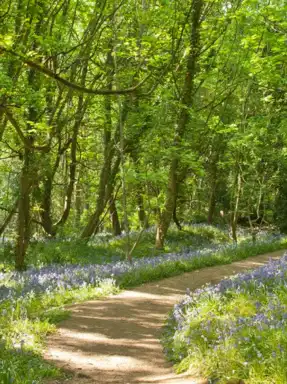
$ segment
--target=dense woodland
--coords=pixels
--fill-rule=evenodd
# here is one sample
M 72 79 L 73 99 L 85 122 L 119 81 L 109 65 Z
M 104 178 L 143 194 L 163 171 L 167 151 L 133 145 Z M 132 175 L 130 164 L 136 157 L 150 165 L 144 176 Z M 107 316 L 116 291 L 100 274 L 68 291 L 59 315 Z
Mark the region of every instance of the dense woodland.
M 256 225 L 275 224 L 287 229 L 287 124 L 286 93 L 287 33 L 286 2 L 282 0 L 70 0 L 1 0 L 0 9 L 0 234 L 5 238 L 14 239 L 16 267 L 21 270 L 25 264 L 25 255 L 30 242 L 34 237 L 61 238 L 74 237 L 87 241 L 100 231 L 109 231 L 116 235 L 156 225 L 155 245 L 162 249 L 169 226 L 173 221 L 180 228 L 183 222 L 200 221 L 229 225 L 235 242 L 237 222 L 244 222 L 253 229 Z

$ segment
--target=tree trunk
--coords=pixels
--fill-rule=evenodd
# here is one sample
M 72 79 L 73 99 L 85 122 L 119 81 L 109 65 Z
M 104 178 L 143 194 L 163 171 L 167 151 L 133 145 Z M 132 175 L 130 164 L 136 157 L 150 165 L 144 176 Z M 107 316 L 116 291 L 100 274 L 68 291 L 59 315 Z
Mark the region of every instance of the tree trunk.
M 53 224 L 51 214 L 52 189 L 53 179 L 54 175 L 53 175 L 49 174 L 47 174 L 43 184 L 43 193 L 41 207 L 40 216 L 41 214 L 41 223 L 46 233 L 53 237 L 57 234 L 53 231 Z
M 56 235 L 60 228 L 64 226 L 68 219 L 71 211 L 74 188 L 76 181 L 77 159 L 77 141 L 80 128 L 88 105 L 89 97 L 84 100 L 84 95 L 79 95 L 78 100 L 76 114 L 71 137 L 62 147 L 61 144 L 61 139 L 60 128 L 58 134 L 59 146 L 56 159 L 52 169 L 47 172 L 44 183 L 44 191 L 41 205 L 42 211 L 41 210 L 42 225 L 46 232 L 53 237 Z M 69 179 L 67 188 L 64 197 L 64 206 L 62 214 L 59 220 L 54 225 L 51 211 L 52 205 L 52 197 L 53 181 L 60 163 L 61 156 L 64 155 L 71 145 L 69 168 L 65 163 L 67 179 Z M 87 73 L 87 63 L 85 63 L 82 69 L 81 78 L 81 85 L 84 86 L 85 84 Z M 61 117 L 61 112 L 65 104 L 68 100 L 68 96 L 59 110 L 58 117 Z M 58 126 L 59 126 L 58 120 L 57 122 Z
M 177 205 L 176 203 L 174 208 L 173 215 L 173 220 L 176 225 L 178 229 L 179 230 L 181 231 L 182 230 L 182 226 L 179 220 L 178 221 L 177 212 Z
M 217 166 L 216 161 L 218 160 L 213 159 L 214 163 L 212 164 L 211 175 L 211 188 L 209 200 L 208 219 L 208 224 L 212 224 L 213 222 L 213 217 L 215 212 L 216 204 L 216 196 L 218 183 L 217 178 Z
M 80 175 L 79 173 L 78 178 L 75 190 L 75 212 L 76 210 L 75 218 L 75 222 L 76 228 L 80 228 L 81 224 L 82 206 L 82 190 L 80 182 Z
M 136 198 L 138 214 L 139 223 L 141 228 L 145 228 L 149 226 L 148 225 L 146 218 L 146 213 L 144 207 L 143 189 L 142 184 L 138 184 L 135 186 L 136 190 Z M 138 160 L 139 162 L 138 149 L 137 142 L 136 142 L 132 144 L 130 150 L 130 154 L 134 164 L 136 175 L 140 174 L 139 173 Z M 136 105 L 138 113 L 139 113 L 139 111 L 138 98 L 137 101 Z
M 148 226 L 147 218 L 146 217 L 146 213 L 144 207 L 144 202 L 142 193 L 141 188 L 138 188 L 137 197 L 138 215 L 138 217 L 141 228 L 147 228 Z
M 120 157 L 116 158 L 112 169 L 112 162 L 115 152 L 115 146 L 118 141 L 119 137 L 118 136 L 119 126 L 117 126 L 115 134 L 113 140 L 105 140 L 104 158 L 104 162 L 101 170 L 99 183 L 98 190 L 98 194 L 95 212 L 93 214 L 90 218 L 88 222 L 81 235 L 81 239 L 89 239 L 95 232 L 99 224 L 100 218 L 104 210 L 106 205 L 110 199 L 113 192 L 114 186 L 114 181 L 119 168 L 120 162 Z M 122 113 L 122 123 L 123 125 L 127 117 L 127 109 L 124 109 Z
M 188 57 L 187 64 L 183 95 L 181 102 L 182 106 L 179 117 L 174 140 L 174 148 L 178 147 L 184 136 L 189 119 L 189 108 L 191 108 L 193 104 L 194 92 L 194 83 L 196 75 L 196 66 L 199 52 L 200 34 L 200 25 L 201 11 L 203 4 L 203 0 L 193 0 L 192 4 L 191 21 L 190 52 Z M 156 236 L 156 248 L 161 249 L 164 245 L 164 240 L 168 230 L 172 217 L 176 203 L 178 186 L 178 177 L 179 155 L 175 153 L 172 158 L 169 173 L 169 178 L 164 207 L 159 219 Z
M 90 238 L 97 230 L 99 225 L 100 218 L 105 208 L 106 204 L 108 200 L 105 199 L 106 195 L 106 191 L 110 176 L 111 172 L 112 161 L 114 154 L 114 143 L 111 139 L 112 129 L 112 103 L 111 96 L 105 96 L 105 122 L 103 142 L 104 146 L 104 161 L 101 169 L 99 182 L 98 189 L 98 193 L 95 211 L 89 220 L 81 235 L 81 238 L 86 239 Z M 113 48 L 114 47 L 110 46 L 110 50 L 107 54 L 106 62 L 106 66 L 108 74 L 108 82 L 107 86 L 110 90 L 112 89 L 114 72 L 113 53 Z
M 79 96 L 78 104 L 76 120 L 73 128 L 73 132 L 72 139 L 70 160 L 69 171 L 69 183 L 66 192 L 65 200 L 64 205 L 64 210 L 61 217 L 55 225 L 53 225 L 52 232 L 56 234 L 60 227 L 62 227 L 67 221 L 69 217 L 70 212 L 72 203 L 72 198 L 76 181 L 77 157 L 77 140 L 80 127 L 84 116 L 85 110 L 83 103 L 84 102 L 83 95 Z M 86 83 L 85 82 L 86 72 L 83 76 L 82 84 Z
M 17 237 L 15 252 L 15 267 L 17 270 L 21 270 L 25 269 L 25 255 L 30 241 L 31 221 L 31 209 L 30 205 L 31 201 L 31 191 L 33 184 L 37 177 L 37 163 L 34 151 L 32 148 L 35 140 L 34 134 L 29 134 L 26 138 L 24 153 L 23 165 L 20 178 L 20 192 L 18 210 Z M 28 84 L 37 92 L 40 86 L 40 80 L 39 75 L 35 70 L 31 69 L 28 75 Z M 27 122 L 27 130 L 28 132 L 34 128 L 31 123 L 37 121 L 38 112 L 36 107 L 32 105 L 28 111 Z
M 176 174 L 178 163 L 178 159 L 173 159 L 170 167 L 169 178 L 169 182 L 168 189 L 166 195 L 166 199 L 164 208 L 163 212 L 161 212 L 156 234 L 156 245 L 155 243 L 157 249 L 162 249 L 164 246 L 164 241 L 171 221 L 174 209 L 176 204 L 177 190 L 177 179 Z
M 219 182 L 218 179 L 218 166 L 220 146 L 221 143 L 220 143 L 216 141 L 213 144 L 213 149 L 209 157 L 210 159 L 210 165 L 209 169 L 210 179 L 210 194 L 209 199 L 208 220 L 208 224 L 212 224 L 216 206 L 217 200 L 217 194 Z
M 100 217 L 105 209 L 106 203 L 106 189 L 110 175 L 111 164 L 112 158 L 112 151 L 108 148 L 107 148 L 105 157 L 103 165 L 101 170 L 98 188 L 98 194 L 95 211 L 89 220 L 81 235 L 81 238 L 86 239 L 90 238 L 96 231 L 99 224 Z
M 30 241 L 31 229 L 31 198 L 33 190 L 33 186 L 38 176 L 37 160 L 35 154 L 35 150 L 33 147 L 35 140 L 34 126 L 33 123 L 37 122 L 39 110 L 37 103 L 30 103 L 26 117 L 27 119 L 27 135 L 24 139 L 24 149 L 23 164 L 20 179 L 20 192 L 18 210 L 17 237 L 15 251 L 15 267 L 17 270 L 21 270 L 25 269 L 25 256 Z M 34 92 L 37 93 L 41 87 L 41 80 L 40 73 L 32 67 L 28 72 L 27 78 L 29 85 Z M 40 35 L 42 26 L 42 18 L 45 13 L 45 4 L 42 0 L 38 2 L 37 10 L 39 13 L 35 29 L 35 36 Z M 33 50 L 37 51 L 37 43 L 35 40 L 32 45 Z
M 114 198 L 113 197 L 110 201 L 110 214 L 113 231 L 114 236 L 117 236 L 121 234 L 121 228 L 119 219 L 117 209 Z
M 26 251 L 28 247 L 30 238 L 30 226 L 31 222 L 30 213 L 30 196 L 31 188 L 33 181 L 33 176 L 31 171 L 31 167 L 33 163 L 33 156 L 31 151 L 26 148 L 24 155 L 24 163 L 22 169 L 20 181 L 20 194 L 18 206 L 17 240 L 16 242 L 15 257 L 15 268 L 18 270 L 25 270 L 25 259 Z
M 239 204 L 241 192 L 241 176 L 239 171 L 238 170 L 235 181 L 236 192 L 235 199 L 234 209 L 231 216 L 231 221 L 232 237 L 234 242 L 237 243 L 237 222 L 238 218 Z
M 215 211 L 216 205 L 216 193 L 215 186 L 213 186 L 210 195 L 209 203 L 208 218 L 207 220 L 210 225 L 213 223 L 213 219 Z

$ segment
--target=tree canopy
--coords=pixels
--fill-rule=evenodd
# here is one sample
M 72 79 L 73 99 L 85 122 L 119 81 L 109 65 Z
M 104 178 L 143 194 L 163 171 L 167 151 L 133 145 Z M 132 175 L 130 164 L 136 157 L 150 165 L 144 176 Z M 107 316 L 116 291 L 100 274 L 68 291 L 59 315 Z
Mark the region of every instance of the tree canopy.
M 246 221 L 252 230 L 257 223 L 278 223 L 283 230 L 287 228 L 286 139 L 286 121 L 287 6 L 284 0 L 237 1 L 205 0 L 92 0 L 1 0 L 0 12 L 0 235 L 15 239 L 15 260 L 18 269 L 24 269 L 26 252 L 32 237 L 76 237 L 88 240 L 103 228 L 117 235 L 135 228 L 157 227 L 155 246 L 162 249 L 170 223 L 174 221 L 179 228 L 186 221 L 202 221 L 230 224 L 235 242 L 237 222 Z

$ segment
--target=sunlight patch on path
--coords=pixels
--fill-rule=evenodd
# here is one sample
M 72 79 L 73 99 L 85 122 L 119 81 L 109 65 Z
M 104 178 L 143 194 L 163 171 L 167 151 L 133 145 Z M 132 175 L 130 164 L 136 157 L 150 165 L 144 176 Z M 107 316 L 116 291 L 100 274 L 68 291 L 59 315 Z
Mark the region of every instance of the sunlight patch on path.
M 45 357 L 60 367 L 64 368 L 74 374 L 74 378 L 67 381 L 67 384 L 142 384 L 146 383 L 175 384 L 206 384 L 205 380 L 197 379 L 186 374 L 180 376 L 173 373 L 172 366 L 165 359 L 159 339 L 160 339 L 162 325 L 173 305 L 178 302 L 185 293 L 187 288 L 193 290 L 209 283 L 216 283 L 224 278 L 247 269 L 254 268 L 267 263 L 270 257 L 279 258 L 285 251 L 279 251 L 251 258 L 231 264 L 206 268 L 182 275 L 143 285 L 133 290 L 125 291 L 116 296 L 109 297 L 104 300 L 90 301 L 82 304 L 69 306 L 71 317 L 61 323 L 57 333 L 49 338 L 47 352 Z

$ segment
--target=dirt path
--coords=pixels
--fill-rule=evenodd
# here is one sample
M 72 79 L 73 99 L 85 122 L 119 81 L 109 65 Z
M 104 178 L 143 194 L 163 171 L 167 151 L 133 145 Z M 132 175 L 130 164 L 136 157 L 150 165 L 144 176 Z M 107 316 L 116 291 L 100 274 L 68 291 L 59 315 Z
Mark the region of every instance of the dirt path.
M 70 318 L 60 324 L 58 332 L 49 338 L 47 351 L 45 357 L 60 367 L 70 371 L 74 374 L 74 378 L 66 382 L 70 384 L 126 384 L 143 383 L 178 384 L 206 383 L 206 381 L 192 378 L 185 375 L 179 376 L 173 373 L 171 365 L 166 362 L 159 339 L 163 323 L 173 305 L 178 302 L 185 293 L 187 287 L 193 290 L 207 283 L 217 283 L 223 278 L 251 268 L 255 268 L 267 262 L 270 257 L 278 259 L 285 251 L 278 251 L 272 253 L 251 258 L 228 265 L 211 267 L 156 282 L 145 284 L 135 289 L 124 291 L 119 295 L 109 297 L 103 300 L 92 301 L 70 307 L 72 312 Z

